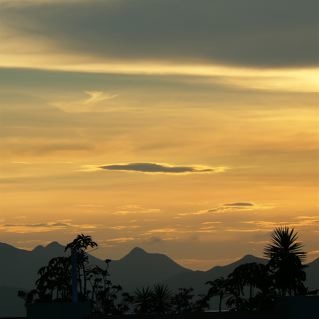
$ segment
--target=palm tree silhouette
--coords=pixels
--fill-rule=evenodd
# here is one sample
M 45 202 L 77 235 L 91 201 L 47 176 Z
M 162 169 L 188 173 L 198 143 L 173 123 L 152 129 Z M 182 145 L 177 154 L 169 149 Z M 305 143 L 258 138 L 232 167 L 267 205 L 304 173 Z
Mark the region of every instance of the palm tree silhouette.
M 168 313 L 170 310 L 170 306 L 171 296 L 172 294 L 167 285 L 161 284 L 155 284 L 153 288 L 153 308 L 155 313 L 162 314 L 162 315 Z
M 241 271 L 240 271 L 236 268 L 233 272 L 228 275 L 227 280 L 227 290 L 229 294 L 229 296 L 226 302 L 226 305 L 232 310 L 246 310 L 247 306 L 247 301 L 244 297 L 244 293 L 245 281 L 241 274 Z
M 302 294 L 306 292 L 306 289 L 304 283 L 306 276 L 304 269 L 306 267 L 303 263 L 306 257 L 306 252 L 303 251 L 303 244 L 297 241 L 298 239 L 298 235 L 294 230 L 294 228 L 290 229 L 287 227 L 277 227 L 272 234 L 271 243 L 266 246 L 263 254 L 270 259 L 268 265 L 274 280 L 275 285 L 278 289 L 281 296 L 296 294 Z
M 242 289 L 246 286 L 250 287 L 249 288 L 249 297 L 250 299 L 254 297 L 254 289 L 257 288 L 262 288 L 260 287 L 263 283 L 263 279 L 265 275 L 267 272 L 267 268 L 265 265 L 254 262 L 250 263 L 248 263 L 238 266 L 233 272 L 231 276 L 239 278 L 236 280 L 241 282 Z
M 135 312 L 138 314 L 145 314 L 150 313 L 152 312 L 153 304 L 153 292 L 151 288 L 147 286 L 148 287 L 142 287 L 140 290 L 139 288 L 135 290 L 134 296 Z
M 229 283 L 229 290 L 233 295 L 230 301 L 238 304 L 243 307 L 247 310 L 257 310 L 263 308 L 265 303 L 268 302 L 269 296 L 273 292 L 271 279 L 269 275 L 268 267 L 266 265 L 254 262 L 248 263 L 238 266 L 228 277 Z M 248 289 L 248 298 L 244 296 L 246 294 Z
M 211 297 L 218 296 L 219 296 L 219 312 L 223 311 L 222 310 L 222 304 L 224 297 L 225 297 L 229 294 L 230 288 L 230 283 L 229 279 L 225 279 L 224 277 L 221 277 L 214 280 L 205 283 L 210 285 L 207 295 L 210 300 Z

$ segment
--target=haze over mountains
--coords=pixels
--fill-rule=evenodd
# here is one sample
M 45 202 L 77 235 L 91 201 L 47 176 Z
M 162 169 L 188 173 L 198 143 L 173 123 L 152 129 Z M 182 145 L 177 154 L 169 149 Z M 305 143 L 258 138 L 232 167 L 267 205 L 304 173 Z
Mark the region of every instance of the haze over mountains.
M 194 271 L 181 266 L 164 254 L 152 253 L 147 253 L 142 249 L 136 247 L 121 259 L 112 261 L 110 265 L 111 280 L 116 284 L 121 284 L 125 291 L 132 291 L 138 287 L 149 285 L 159 282 L 168 284 L 171 289 L 176 289 L 180 287 L 193 287 L 197 293 L 201 293 L 206 292 L 205 282 L 221 276 L 226 276 L 235 269 L 238 265 L 251 262 L 266 263 L 265 259 L 260 258 L 250 255 L 245 256 L 241 259 L 228 265 L 214 267 L 206 271 Z M 19 249 L 4 243 L 0 243 L 0 317 L 5 316 L 21 316 L 25 314 L 23 303 L 17 296 L 17 290 L 22 289 L 28 290 L 32 288 L 37 277 L 37 272 L 39 268 L 47 264 L 50 259 L 54 257 L 64 255 L 64 247 L 55 241 L 44 247 L 39 245 L 31 251 Z M 312 289 L 319 288 L 319 258 L 308 264 L 307 271 L 307 285 Z M 90 255 L 90 264 L 105 267 L 104 261 L 95 257 Z

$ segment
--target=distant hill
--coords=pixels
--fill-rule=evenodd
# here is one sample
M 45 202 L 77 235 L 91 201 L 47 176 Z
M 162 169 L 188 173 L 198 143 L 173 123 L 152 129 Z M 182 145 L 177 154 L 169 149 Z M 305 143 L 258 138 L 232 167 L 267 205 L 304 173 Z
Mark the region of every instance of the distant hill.
M 248 255 L 237 261 L 228 265 L 214 267 L 206 271 L 194 271 L 181 266 L 164 254 L 153 253 L 149 253 L 140 248 L 136 247 L 121 259 L 112 261 L 110 265 L 111 278 L 114 283 L 121 284 L 126 291 L 133 291 L 135 288 L 152 284 L 158 282 L 167 283 L 171 289 L 176 289 L 182 287 L 193 287 L 196 292 L 206 292 L 207 288 L 204 283 L 209 280 L 213 280 L 221 276 L 225 277 L 234 270 L 237 266 L 246 263 L 253 262 L 266 263 L 265 259 L 260 258 L 250 255 Z M 0 317 L 9 316 L 20 316 L 25 313 L 23 303 L 16 295 L 19 289 L 23 289 L 27 290 L 32 288 L 37 277 L 37 272 L 40 267 L 47 264 L 51 258 L 64 255 L 64 246 L 56 242 L 54 242 L 44 247 L 39 245 L 31 251 L 16 248 L 4 243 L 0 243 Z M 311 289 L 319 288 L 319 258 L 309 264 L 307 268 L 307 284 Z M 89 260 L 92 265 L 97 265 L 104 267 L 105 261 L 90 255 Z
M 307 286 L 311 289 L 319 289 L 319 258 L 317 258 L 317 259 L 308 264 L 308 266 L 306 270 L 307 276 Z
M 31 251 L 16 248 L 12 246 L 2 243 L 0 243 L 0 286 L 10 286 L 30 288 L 32 287 L 37 277 L 37 270 L 48 262 L 51 258 L 63 255 L 64 253 L 64 247 L 56 242 L 53 242 L 46 247 L 38 246 Z
M 112 281 L 120 284 L 127 290 L 133 290 L 137 287 L 145 285 L 150 285 L 156 282 L 163 282 L 172 277 L 182 274 L 186 276 L 192 273 L 192 270 L 185 268 L 181 266 L 165 255 L 154 253 L 146 253 L 143 249 L 135 247 L 128 255 L 117 261 L 112 261 L 110 265 L 110 270 Z
M 260 263 L 266 263 L 266 259 L 264 259 L 250 255 L 247 255 L 235 262 L 224 266 L 216 266 L 212 268 L 207 271 L 193 271 L 189 273 L 181 273 L 177 275 L 172 277 L 167 280 L 167 284 L 169 284 L 172 288 L 176 289 L 180 287 L 193 287 L 197 291 L 202 293 L 207 291 L 208 287 L 204 284 L 209 280 L 213 280 L 222 276 L 226 277 L 237 267 L 242 264 L 255 262 Z

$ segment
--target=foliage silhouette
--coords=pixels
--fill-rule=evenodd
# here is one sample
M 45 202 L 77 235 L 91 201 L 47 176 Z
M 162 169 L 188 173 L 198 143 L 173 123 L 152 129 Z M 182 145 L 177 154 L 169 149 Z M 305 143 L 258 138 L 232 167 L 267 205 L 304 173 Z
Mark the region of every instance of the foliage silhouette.
M 230 285 L 230 280 L 223 277 L 221 277 L 216 279 L 213 281 L 209 281 L 205 283 L 210 285 L 207 295 L 209 299 L 215 296 L 219 296 L 219 312 L 223 311 L 222 310 L 222 304 L 224 297 L 228 296 L 230 293 L 231 288 Z
M 110 258 L 105 260 L 105 267 L 89 266 L 88 249 L 97 247 L 97 243 L 89 236 L 82 234 L 78 235 L 72 242 L 66 245 L 65 252 L 69 253 L 67 256 L 52 258 L 47 265 L 40 268 L 38 272 L 39 277 L 35 283 L 35 288 L 29 292 L 19 291 L 18 295 L 25 300 L 25 306 L 39 302 L 72 302 L 72 265 L 70 253 L 76 256 L 77 264 L 77 288 L 80 296 L 79 301 L 90 301 L 92 308 L 92 312 L 106 316 L 130 313 L 141 315 L 156 314 L 162 316 L 169 314 L 180 314 L 201 312 L 208 308 L 210 299 L 214 297 L 219 297 L 218 308 L 220 312 L 225 305 L 229 311 L 258 311 L 272 308 L 277 297 L 291 295 L 305 294 L 309 292 L 303 283 L 306 279 L 303 262 L 307 254 L 303 251 L 303 245 L 297 241 L 298 237 L 295 231 L 286 227 L 276 228 L 272 234 L 271 241 L 265 248 L 264 255 L 270 259 L 266 265 L 253 262 L 240 265 L 233 270 L 227 278 L 221 277 L 205 283 L 209 286 L 207 294 L 201 295 L 194 295 L 194 291 L 191 287 L 187 288 L 181 288 L 173 294 L 165 284 L 157 284 L 136 289 L 132 295 L 123 291 L 121 286 L 112 283 L 109 268 L 111 262 Z
M 303 246 L 301 242 L 297 242 L 298 236 L 294 230 L 287 227 L 278 227 L 272 232 L 271 243 L 266 246 L 264 252 L 265 256 L 269 258 L 267 265 L 256 263 L 249 263 L 238 266 L 226 279 L 222 277 L 206 283 L 211 286 L 206 294 L 209 299 L 215 296 L 219 296 L 219 311 L 221 311 L 223 298 L 227 297 L 226 304 L 227 308 L 234 311 L 256 311 L 272 308 L 277 297 L 289 295 L 308 294 L 308 289 L 303 285 L 306 278 L 303 262 L 307 254 L 302 250 Z
M 101 313 L 105 315 L 122 314 L 126 312 L 130 309 L 130 305 L 132 301 L 132 297 L 127 293 L 122 291 L 122 287 L 119 285 L 114 285 L 110 279 L 109 266 L 111 260 L 105 260 L 106 265 L 105 269 L 96 266 L 88 271 L 88 275 L 87 277 L 92 289 L 90 293 L 90 299 L 94 312 Z
M 167 285 L 159 284 L 155 284 L 153 287 L 153 308 L 155 313 L 163 315 L 169 313 L 171 309 L 171 299 L 172 293 L 169 289 Z
M 194 293 L 193 295 L 194 289 L 192 288 L 179 288 L 177 294 L 173 295 L 171 300 L 172 306 L 172 312 L 178 314 L 193 312 L 195 303 L 194 302 Z
M 303 244 L 297 241 L 298 240 L 298 236 L 294 229 L 290 229 L 287 227 L 280 227 L 273 230 L 271 243 L 266 246 L 264 252 L 265 256 L 269 258 L 269 269 L 273 277 L 274 283 L 276 287 L 279 291 L 281 296 L 290 295 L 305 294 L 307 290 L 303 282 L 306 280 L 306 274 L 304 270 L 306 266 L 302 264 L 306 257 L 306 252 L 303 251 Z
M 151 288 L 149 287 L 144 287 L 136 289 L 133 298 L 134 308 L 134 312 L 138 314 L 147 314 L 152 313 L 153 309 L 153 292 Z
M 92 237 L 88 235 L 80 234 L 70 243 L 67 244 L 65 248 L 65 252 L 70 252 L 71 255 L 75 253 L 76 263 L 78 268 L 77 270 L 78 278 L 78 282 L 80 290 L 80 295 L 83 300 L 87 299 L 87 278 L 88 270 L 87 272 L 88 259 L 87 248 L 94 248 L 98 246 L 96 242 L 92 240 Z

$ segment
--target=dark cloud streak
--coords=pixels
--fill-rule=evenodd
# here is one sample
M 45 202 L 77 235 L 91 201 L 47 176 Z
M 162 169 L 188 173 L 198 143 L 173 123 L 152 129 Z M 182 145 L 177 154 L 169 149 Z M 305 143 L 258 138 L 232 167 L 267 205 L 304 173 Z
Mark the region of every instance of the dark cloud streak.
M 134 172 L 153 173 L 168 173 L 172 174 L 191 173 L 214 172 L 214 169 L 210 168 L 200 168 L 193 166 L 174 166 L 155 163 L 128 163 L 126 164 L 119 164 L 105 165 L 100 167 L 101 169 L 115 171 L 130 171 Z
M 67 50 L 74 53 L 88 53 L 102 58 L 131 59 L 156 61 L 203 62 L 219 62 L 230 64 L 256 66 L 308 66 L 318 64 L 319 44 L 317 40 L 318 34 L 318 0 L 269 0 L 265 1 L 247 0 L 236 1 L 230 0 L 145 0 L 129 1 L 125 0 L 109 1 L 95 0 L 76 3 L 54 3 L 28 6 L 3 8 L 0 18 L 20 32 L 26 32 L 27 36 L 38 36 L 50 39 L 58 50 Z

